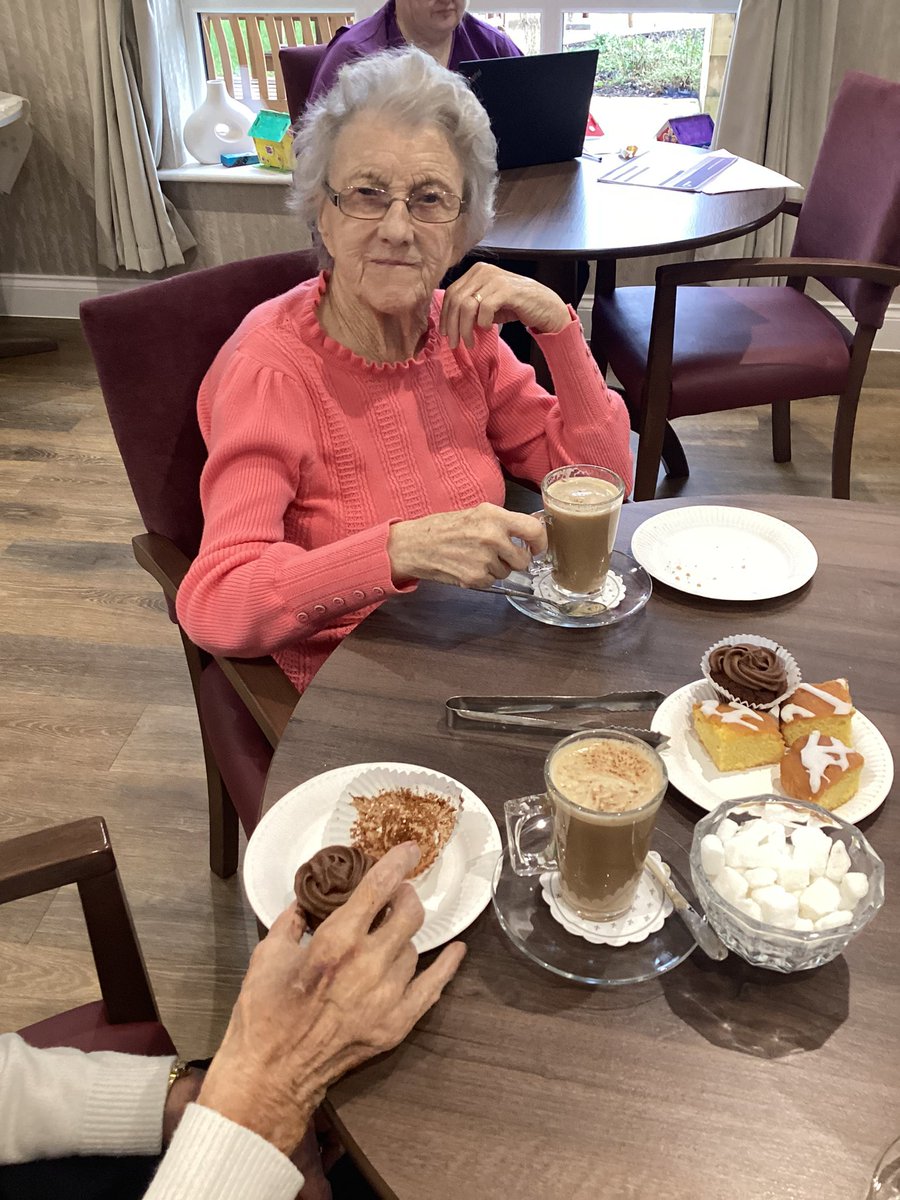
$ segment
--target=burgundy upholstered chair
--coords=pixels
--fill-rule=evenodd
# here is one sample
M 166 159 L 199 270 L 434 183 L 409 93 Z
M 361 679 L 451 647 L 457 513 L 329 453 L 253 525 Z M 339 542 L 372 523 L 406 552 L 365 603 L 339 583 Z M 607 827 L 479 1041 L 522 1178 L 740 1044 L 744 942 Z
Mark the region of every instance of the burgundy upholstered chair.
M 279 58 L 283 76 L 288 108 L 292 121 L 296 121 L 304 110 L 312 85 L 313 79 L 327 49 L 327 45 L 305 45 L 303 46 L 282 47 L 279 51 Z
M 105 824 L 100 817 L 92 817 L 0 842 L 0 904 L 75 883 L 78 887 L 101 991 L 102 999 L 52 1017 L 18 1031 L 34 1047 L 67 1046 L 87 1051 L 108 1050 L 145 1055 L 175 1054 L 175 1048 L 160 1019 Z
M 609 364 L 623 385 L 634 427 L 640 434 L 633 499 L 654 497 L 661 454 L 671 475 L 687 474 L 687 465 L 668 420 L 681 416 L 763 404 L 772 405 L 773 455 L 777 463 L 791 460 L 790 403 L 799 398 L 839 395 L 832 456 L 832 496 L 848 499 L 853 435 L 859 396 L 875 334 L 882 324 L 894 288 L 900 284 L 900 158 L 896 134 L 900 126 L 900 85 L 859 73 L 848 73 L 836 98 L 804 203 L 786 202 L 784 211 L 799 218 L 790 258 L 724 260 L 664 266 L 656 272 L 656 287 L 630 287 L 594 297 L 592 345 L 603 370 Z M 849 309 L 858 326 L 852 334 L 832 314 L 803 291 L 808 277 L 816 278 Z M 682 285 L 774 276 L 787 278 L 787 286 L 703 287 Z
M 162 586 L 173 622 L 177 590 L 199 548 L 203 524 L 198 485 L 207 454 L 197 422 L 196 404 L 199 385 L 218 351 L 252 308 L 317 274 L 314 253 L 303 251 L 263 257 L 186 274 L 127 292 L 83 302 L 81 320 L 96 366 L 110 421 L 147 533 L 132 539 L 136 559 Z M 210 817 L 210 868 L 224 878 L 237 870 L 239 818 L 249 836 L 258 820 L 268 763 L 297 701 L 297 692 L 271 658 L 247 660 L 216 658 L 199 649 L 179 627 L 199 716 L 206 767 Z

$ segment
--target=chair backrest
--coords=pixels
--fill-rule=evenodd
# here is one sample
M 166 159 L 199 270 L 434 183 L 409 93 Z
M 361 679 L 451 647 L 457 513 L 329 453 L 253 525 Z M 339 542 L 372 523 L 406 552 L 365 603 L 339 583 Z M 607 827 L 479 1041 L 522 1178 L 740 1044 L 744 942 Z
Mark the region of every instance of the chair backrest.
M 900 267 L 900 84 L 856 72 L 847 73 L 835 100 L 802 208 L 791 253 L 797 257 L 816 257 L 868 261 Z M 880 327 L 893 291 L 887 286 L 859 280 L 824 278 L 820 281 L 849 308 L 858 323 Z
M 148 532 L 165 535 L 193 560 L 199 548 L 203 524 L 198 485 L 207 454 L 195 415 L 199 385 L 220 348 L 252 309 L 317 274 L 317 258 L 311 250 L 261 257 L 186 274 L 122 293 L 83 302 L 80 311 L 85 335 L 94 358 L 109 417 L 137 504 Z
M 293 122 L 298 119 L 306 104 L 315 74 L 328 49 L 327 45 L 305 45 L 280 48 L 279 55 L 289 113 Z

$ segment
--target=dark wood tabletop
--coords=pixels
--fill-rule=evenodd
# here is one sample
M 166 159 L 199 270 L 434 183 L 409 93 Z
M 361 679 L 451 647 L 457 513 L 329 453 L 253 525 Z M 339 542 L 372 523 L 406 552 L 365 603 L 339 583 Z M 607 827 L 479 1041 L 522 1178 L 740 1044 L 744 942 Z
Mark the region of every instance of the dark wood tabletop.
M 349 1143 L 383 1196 L 404 1200 L 517 1199 L 525 1200 L 862 1200 L 871 1169 L 885 1145 L 900 1132 L 900 1035 L 897 1024 L 900 816 L 896 794 L 860 825 L 886 862 L 887 899 L 883 910 L 842 956 L 816 971 L 785 976 L 751 967 L 735 956 L 716 964 L 696 952 L 680 967 L 652 982 L 611 990 L 569 984 L 531 963 L 504 938 L 490 905 L 463 935 L 470 952 L 442 1000 L 397 1050 L 337 1083 L 328 1096 Z M 502 824 L 503 800 L 539 790 L 546 742 L 451 735 L 444 726 L 443 702 L 454 693 L 599 693 L 621 689 L 674 690 L 696 678 L 703 649 L 728 633 L 760 633 L 787 645 L 809 680 L 848 676 L 856 704 L 880 728 L 896 757 L 900 748 L 898 708 L 900 510 L 828 499 L 760 496 L 715 499 L 784 517 L 810 537 L 819 552 L 819 571 L 803 590 L 771 601 L 746 604 L 702 601 L 659 585 L 644 611 L 609 629 L 572 631 L 531 622 L 499 598 L 429 584 L 385 604 L 353 633 L 326 663 L 300 701 L 272 764 L 264 806 L 315 774 L 343 764 L 377 760 L 407 761 L 444 771 L 474 789 Z M 702 811 L 670 788 L 659 826 L 686 844 Z M 627 551 L 634 528 L 647 516 L 695 499 L 625 505 L 618 545 Z
M 613 259 L 662 254 L 711 244 L 758 229 L 775 217 L 785 197 L 782 188 L 711 195 L 597 182 L 598 164 L 585 158 L 564 162 L 501 172 L 494 225 L 479 247 L 507 257 Z

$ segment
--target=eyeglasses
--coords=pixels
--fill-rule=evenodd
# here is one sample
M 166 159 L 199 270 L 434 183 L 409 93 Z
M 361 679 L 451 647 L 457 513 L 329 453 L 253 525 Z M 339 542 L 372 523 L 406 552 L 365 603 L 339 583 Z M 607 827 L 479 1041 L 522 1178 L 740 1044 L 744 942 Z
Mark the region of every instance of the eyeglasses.
M 336 191 L 325 182 L 324 187 L 332 203 L 347 217 L 364 220 L 381 220 L 396 201 L 404 202 L 411 217 L 420 222 L 433 224 L 454 222 L 466 210 L 466 202 L 455 194 L 431 187 L 421 187 L 405 197 L 392 196 L 387 190 L 366 185 L 352 186 Z

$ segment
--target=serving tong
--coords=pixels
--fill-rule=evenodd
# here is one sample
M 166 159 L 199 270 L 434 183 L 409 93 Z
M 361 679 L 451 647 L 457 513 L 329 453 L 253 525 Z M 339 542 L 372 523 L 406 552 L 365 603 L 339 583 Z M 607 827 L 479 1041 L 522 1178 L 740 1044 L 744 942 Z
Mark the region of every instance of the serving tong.
M 499 731 L 521 729 L 535 732 L 546 731 L 562 735 L 587 729 L 601 729 L 630 733 L 658 749 L 668 744 L 668 737 L 645 728 L 649 717 L 665 697 L 660 691 L 618 692 L 598 696 L 453 696 L 446 701 L 445 708 L 447 727 L 454 731 L 488 730 Z

